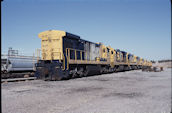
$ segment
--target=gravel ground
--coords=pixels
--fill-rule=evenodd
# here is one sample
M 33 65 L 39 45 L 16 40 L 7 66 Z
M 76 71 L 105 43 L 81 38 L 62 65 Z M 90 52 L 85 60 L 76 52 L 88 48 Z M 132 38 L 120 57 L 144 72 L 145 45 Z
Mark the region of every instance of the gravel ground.
M 162 72 L 141 72 L 140 70 L 100 75 L 101 76 L 95 76 L 80 78 L 63 81 L 45 81 L 39 80 L 27 81 L 3 83 L 1 85 L 2 95 L 1 99 L 2 107 L 2 113 L 169 113 L 171 108 L 171 69 L 166 69 Z

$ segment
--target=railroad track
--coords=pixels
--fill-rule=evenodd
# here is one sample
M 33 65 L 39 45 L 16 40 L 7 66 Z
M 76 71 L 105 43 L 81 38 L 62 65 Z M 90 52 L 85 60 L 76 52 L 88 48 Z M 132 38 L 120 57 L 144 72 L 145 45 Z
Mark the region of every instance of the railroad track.
M 4 73 L 6 74 L 2 73 L 1 72 L 1 77 L 2 79 L 15 78 L 24 78 L 25 76 L 30 77 L 34 77 L 34 74 L 30 72 L 23 72 L 19 73 Z
M 35 77 L 30 77 L 26 78 L 15 78 L 5 79 L 1 79 L 1 83 L 8 82 L 13 82 L 22 81 L 31 80 L 35 80 L 37 78 Z

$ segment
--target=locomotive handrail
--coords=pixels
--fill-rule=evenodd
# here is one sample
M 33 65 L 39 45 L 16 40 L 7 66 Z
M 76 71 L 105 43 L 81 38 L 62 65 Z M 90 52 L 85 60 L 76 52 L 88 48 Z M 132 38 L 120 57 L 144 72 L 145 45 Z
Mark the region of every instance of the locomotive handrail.
M 74 56 L 75 54 L 74 58 L 75 56 L 75 61 L 80 60 L 82 61 L 83 60 L 82 57 L 82 52 L 86 53 L 84 52 L 86 51 L 74 49 L 70 48 L 66 48 L 66 52 L 67 64 L 67 71 L 69 68 L 69 60 L 71 60 L 70 57 L 70 50 L 74 50 L 75 52 Z M 79 51 L 80 51 L 80 59 L 77 59 L 77 55 L 76 52 Z M 64 55 L 63 56 L 64 58 Z M 86 60 L 87 62 L 87 59 Z
M 92 60 L 88 59 L 87 60 L 87 52 L 85 50 L 81 50 L 70 48 L 66 48 L 66 53 L 68 62 L 72 60 L 73 62 L 73 60 L 76 61 L 85 61 L 87 64 L 87 62 Z M 73 50 L 74 52 L 74 59 L 71 59 L 70 56 L 70 50 Z M 78 50 L 80 53 L 79 52 L 80 55 L 80 59 L 77 59 L 77 54 Z M 85 52 L 85 56 L 86 58 L 83 59 L 83 55 Z M 109 60 L 111 59 L 107 59 L 107 62 L 111 62 Z M 95 62 L 99 62 L 101 61 L 97 61 Z M 110 56 L 109 55 L 109 57 L 110 57 Z
M 66 52 L 67 62 L 67 69 L 69 69 L 69 62 L 72 61 L 72 62 L 83 61 L 87 62 L 91 60 L 88 60 L 87 57 L 87 52 L 83 50 L 81 50 L 70 48 L 66 48 Z M 117 58 L 114 62 L 115 65 L 117 62 L 122 62 L 128 64 L 129 65 L 134 64 L 139 65 L 143 65 L 143 63 L 137 62 L 136 60 L 136 62 L 128 60 L 128 59 L 123 60 L 125 61 L 121 61 L 121 59 L 118 61 Z M 74 59 L 71 59 L 70 57 L 70 53 L 72 49 L 74 52 Z M 80 59 L 77 59 L 77 53 L 79 50 Z M 85 52 L 86 55 L 85 56 L 86 58 L 83 59 L 83 55 Z M 107 62 L 111 62 L 109 60 L 111 59 L 109 58 L 108 57 Z M 97 61 L 95 62 L 99 62 L 101 61 Z
M 86 52 L 87 51 L 77 49 L 69 48 L 65 48 L 67 49 L 80 51 Z
M 61 70 L 65 70 L 65 57 L 63 53 L 63 69 Z
M 88 53 L 86 51 L 82 50 L 74 49 L 70 48 L 66 48 L 66 54 L 69 58 L 70 61 L 70 50 L 74 50 L 75 54 L 74 53 L 75 57 L 75 61 L 78 60 L 84 60 L 82 59 L 82 55 L 83 53 L 81 52 Z M 80 59 L 77 59 L 77 55 L 76 52 L 79 51 L 80 53 Z M 68 51 L 68 55 L 67 53 Z M 86 57 L 87 57 L 87 56 L 86 55 Z M 87 61 L 87 58 L 86 59 Z

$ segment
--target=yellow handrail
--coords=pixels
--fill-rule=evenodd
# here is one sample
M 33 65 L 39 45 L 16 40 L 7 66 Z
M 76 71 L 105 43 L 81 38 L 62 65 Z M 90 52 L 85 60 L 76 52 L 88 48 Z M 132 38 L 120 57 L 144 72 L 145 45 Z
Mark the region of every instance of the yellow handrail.
M 65 70 L 65 58 L 63 53 L 63 69 L 61 70 Z
M 77 60 L 77 56 L 76 51 L 75 49 L 75 60 Z
M 82 51 L 80 51 L 80 57 L 82 61 Z
M 82 56 L 83 53 L 82 52 L 86 53 L 86 51 L 82 50 L 74 49 L 70 48 L 66 48 L 66 55 L 69 56 L 68 57 L 70 61 L 70 50 L 74 50 L 75 52 L 75 61 L 78 60 L 82 60 L 83 59 Z M 77 54 L 78 50 L 80 53 L 80 59 L 77 59 Z M 68 55 L 67 54 L 67 50 L 68 51 Z

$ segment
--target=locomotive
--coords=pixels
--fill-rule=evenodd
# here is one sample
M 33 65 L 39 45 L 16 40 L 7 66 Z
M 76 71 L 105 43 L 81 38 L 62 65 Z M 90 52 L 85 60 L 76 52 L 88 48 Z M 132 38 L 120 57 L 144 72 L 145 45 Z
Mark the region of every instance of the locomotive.
M 151 62 L 139 57 L 132 54 L 124 51 L 120 51 L 119 49 L 114 49 L 101 43 L 96 43 L 80 38 L 80 36 L 74 35 L 74 34 L 63 31 L 55 30 L 49 30 L 47 31 L 42 32 L 37 36 L 42 39 L 41 40 L 41 45 L 42 59 L 37 62 L 35 66 L 36 66 L 36 70 L 35 75 L 38 79 L 49 80 L 57 80 L 68 79 L 78 77 L 83 77 L 93 75 L 97 75 L 106 73 L 110 73 L 120 71 L 124 71 L 140 69 L 149 67 L 153 66 Z

